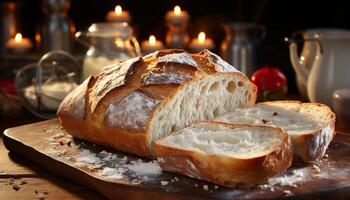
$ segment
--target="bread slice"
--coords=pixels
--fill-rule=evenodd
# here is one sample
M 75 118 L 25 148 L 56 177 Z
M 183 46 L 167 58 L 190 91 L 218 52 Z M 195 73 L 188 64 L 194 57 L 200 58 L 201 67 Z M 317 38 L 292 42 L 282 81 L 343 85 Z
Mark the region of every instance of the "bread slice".
M 199 122 L 175 132 L 169 136 L 163 138 L 156 142 L 156 151 L 159 163 L 162 169 L 168 171 L 186 175 L 220 185 L 229 187 L 242 186 L 252 186 L 265 182 L 271 177 L 281 173 L 290 167 L 292 160 L 292 145 L 288 136 L 282 129 L 264 126 L 239 125 L 216 122 Z
M 102 69 L 101 73 L 86 80 L 65 98 L 58 109 L 58 116 L 62 125 L 66 131 L 75 137 L 95 143 L 111 147 L 122 151 L 147 157 L 154 157 L 153 142 L 177 129 L 185 127 L 196 121 L 214 119 L 222 114 L 233 110 L 237 107 L 254 105 L 256 98 L 256 87 L 247 77 L 216 55 L 207 50 L 201 52 L 197 54 L 190 54 L 183 50 L 170 49 L 158 51 L 145 56 L 117 62 Z
M 266 102 L 257 104 L 257 105 L 244 108 L 239 108 L 218 118 L 219 121 L 230 122 L 232 123 L 245 124 L 264 125 L 282 128 L 290 135 L 294 149 L 294 153 L 297 159 L 301 158 L 305 162 L 317 160 L 319 158 L 323 157 L 328 146 L 335 134 L 334 127 L 335 129 L 335 115 L 328 106 L 318 103 L 302 103 L 298 101 L 275 101 L 273 102 Z

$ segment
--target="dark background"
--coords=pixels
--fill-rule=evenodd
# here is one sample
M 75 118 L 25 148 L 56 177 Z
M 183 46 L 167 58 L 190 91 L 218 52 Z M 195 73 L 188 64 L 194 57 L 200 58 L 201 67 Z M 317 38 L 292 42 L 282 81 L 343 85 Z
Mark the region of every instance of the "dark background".
M 290 36 L 295 31 L 318 27 L 350 28 L 350 8 L 347 1 L 334 1 L 278 0 L 201 0 L 176 0 L 94 0 L 72 0 L 69 12 L 69 16 L 75 24 L 77 30 L 86 30 L 91 23 L 96 22 L 105 21 L 105 17 L 108 11 L 113 10 L 116 4 L 120 4 L 124 10 L 128 10 L 131 14 L 133 18 L 132 23 L 137 37 L 140 41 L 148 38 L 149 34 L 155 34 L 157 38 L 164 40 L 166 28 L 164 22 L 164 16 L 167 11 L 172 9 L 176 4 L 180 5 L 183 10 L 187 10 L 191 16 L 191 20 L 188 29 L 191 37 L 196 37 L 199 31 L 204 30 L 208 36 L 214 39 L 217 47 L 216 50 L 219 53 L 220 44 L 224 38 L 224 33 L 221 24 L 228 21 L 243 22 L 252 22 L 264 25 L 267 30 L 267 35 L 265 39 L 258 44 L 258 66 L 268 65 L 273 66 L 278 66 L 286 74 L 289 81 L 289 88 L 292 93 L 296 92 L 294 81 L 294 72 L 290 65 L 288 47 L 282 38 Z M 18 18 L 19 22 L 17 29 L 25 36 L 34 39 L 35 30 L 44 16 L 40 6 L 41 0 L 24 0 L 20 1 L 13 1 L 21 4 Z

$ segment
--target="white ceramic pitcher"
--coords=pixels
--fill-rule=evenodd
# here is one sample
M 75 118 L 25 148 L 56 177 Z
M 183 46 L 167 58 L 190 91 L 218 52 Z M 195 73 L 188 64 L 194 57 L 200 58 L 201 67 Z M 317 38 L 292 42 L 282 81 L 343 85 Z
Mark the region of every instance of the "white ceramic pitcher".
M 313 58 L 308 58 L 308 60 L 312 60 L 311 68 L 305 67 L 302 60 L 306 59 L 299 56 L 297 50 L 297 43 L 293 40 L 289 40 L 291 41 L 289 45 L 291 62 L 293 67 L 301 81 L 305 83 L 307 87 L 307 93 L 308 97 L 311 102 L 321 102 L 331 106 L 332 104 L 332 94 L 334 90 L 341 88 L 346 88 L 350 87 L 350 31 L 346 30 L 329 29 L 329 30 L 320 31 L 314 35 L 314 37 L 304 41 L 311 41 L 315 43 L 316 50 Z

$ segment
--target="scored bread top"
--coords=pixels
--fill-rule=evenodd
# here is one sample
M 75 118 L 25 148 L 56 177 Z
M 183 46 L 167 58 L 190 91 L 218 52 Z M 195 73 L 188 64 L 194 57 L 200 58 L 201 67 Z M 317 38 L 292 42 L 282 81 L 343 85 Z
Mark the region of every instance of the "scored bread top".
M 84 120 L 88 119 L 93 122 L 102 122 L 110 127 L 115 127 L 124 129 L 130 132 L 143 133 L 147 128 L 147 123 L 155 108 L 184 82 L 190 80 L 194 77 L 198 77 L 220 73 L 241 73 L 216 55 L 207 50 L 205 50 L 197 54 L 190 54 L 182 50 L 172 49 L 158 51 L 145 56 L 117 62 L 102 69 L 100 73 L 96 76 L 92 76 L 65 98 L 58 110 L 58 116 L 68 116 L 71 118 Z

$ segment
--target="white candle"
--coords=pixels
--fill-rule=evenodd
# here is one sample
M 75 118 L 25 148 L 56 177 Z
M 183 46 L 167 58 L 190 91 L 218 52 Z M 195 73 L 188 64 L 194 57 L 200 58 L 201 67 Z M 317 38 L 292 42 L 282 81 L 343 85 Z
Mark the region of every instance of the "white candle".
M 109 11 L 107 15 L 107 21 L 112 22 L 130 22 L 131 18 L 131 17 L 128 11 L 123 11 L 122 7 L 119 5 L 117 5 L 114 11 Z
M 14 52 L 19 53 L 24 53 L 29 51 L 33 46 L 31 41 L 27 38 L 23 38 L 21 34 L 22 33 L 17 33 L 14 38 L 11 38 L 7 43 L 7 48 Z
M 150 35 L 149 40 L 146 40 L 141 43 L 141 47 L 144 54 L 148 54 L 153 52 L 159 50 L 163 49 L 163 43 L 160 41 L 156 40 L 156 37 L 154 35 Z
M 174 24 L 178 24 L 187 23 L 189 19 L 190 18 L 188 13 L 186 11 L 182 11 L 180 6 L 176 5 L 178 6 L 175 6 L 173 11 L 169 11 L 167 12 L 165 17 L 166 21 L 167 21 Z
M 193 39 L 190 44 L 189 48 L 194 52 L 196 52 L 200 51 L 204 49 L 212 50 L 215 46 L 213 40 L 209 38 L 206 38 L 206 36 L 204 32 L 200 32 L 198 36 L 198 38 Z

